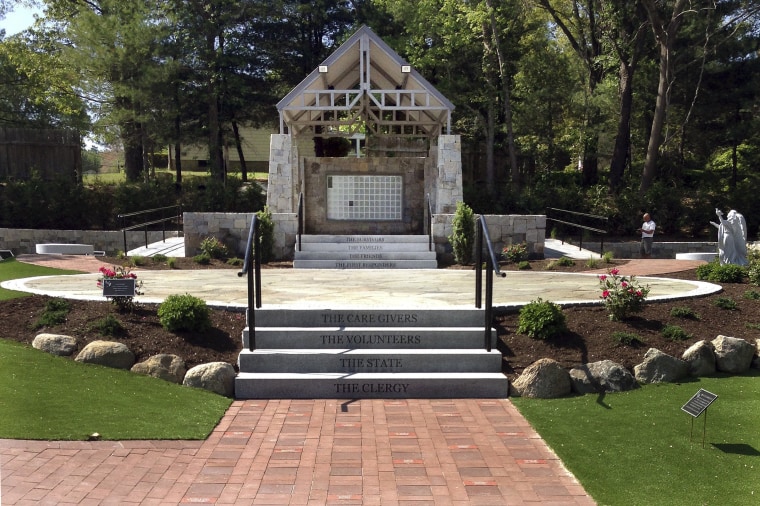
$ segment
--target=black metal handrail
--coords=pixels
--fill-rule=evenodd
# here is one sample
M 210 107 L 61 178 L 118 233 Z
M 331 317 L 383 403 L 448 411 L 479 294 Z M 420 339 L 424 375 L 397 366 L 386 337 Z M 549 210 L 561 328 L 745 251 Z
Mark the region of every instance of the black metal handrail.
M 166 237 L 166 223 L 172 221 L 176 220 L 177 226 L 177 232 L 179 232 L 182 221 L 182 205 L 173 205 L 164 207 L 151 209 L 129 213 L 120 214 L 117 216 L 120 223 L 123 236 L 124 254 L 126 255 L 128 251 L 127 246 L 127 231 L 143 228 L 144 233 L 145 247 L 148 248 L 148 226 L 160 223 L 162 224 L 162 238 L 165 243 Z M 166 211 L 171 209 L 176 209 L 177 213 L 167 217 L 165 216 L 161 218 L 148 221 L 129 226 L 124 226 L 126 218 L 142 215 Z
M 427 211 L 426 222 L 426 233 L 429 239 L 429 251 L 433 251 L 433 239 L 432 218 L 433 214 L 431 200 L 429 192 L 426 196 Z
M 249 351 L 255 350 L 255 308 L 259 308 L 262 306 L 261 293 L 261 258 L 260 254 L 254 251 L 260 251 L 259 230 L 260 226 L 257 214 L 254 213 L 249 232 L 246 248 L 246 252 L 243 264 L 243 269 L 237 274 L 240 277 L 247 273 L 247 321 L 249 329 Z M 254 306 L 254 294 L 255 296 L 255 307 Z
M 493 320 L 493 274 L 495 273 L 504 278 L 507 274 L 500 271 L 498 261 L 496 257 L 485 220 L 484 216 L 479 216 L 476 221 L 476 290 L 475 305 L 479 310 L 482 306 L 482 281 L 483 259 L 483 243 L 485 242 L 488 252 L 485 260 L 486 264 L 486 285 L 485 318 L 485 347 L 488 352 L 492 350 L 491 343 L 491 328 Z
M 547 210 L 546 216 L 547 221 L 551 221 L 580 229 L 579 249 L 582 249 L 583 239 L 583 231 L 586 230 L 601 234 L 607 234 L 607 231 L 602 229 L 583 225 L 554 218 L 548 216 L 548 211 L 554 211 L 601 220 L 607 222 L 608 218 L 604 216 L 596 215 L 574 211 L 548 207 Z M 600 254 L 604 252 L 604 235 L 602 235 L 600 239 Z
M 299 193 L 297 212 L 297 223 L 298 221 L 297 230 L 297 251 L 301 251 L 301 238 L 304 231 L 304 214 L 303 203 L 304 197 L 303 192 Z

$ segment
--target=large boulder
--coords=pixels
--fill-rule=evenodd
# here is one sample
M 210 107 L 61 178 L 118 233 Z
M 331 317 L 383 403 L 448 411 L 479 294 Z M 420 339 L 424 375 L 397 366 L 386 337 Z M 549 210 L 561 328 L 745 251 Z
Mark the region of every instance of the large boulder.
M 186 371 L 186 366 L 184 361 L 181 357 L 171 354 L 159 354 L 150 357 L 145 361 L 137 363 L 131 368 L 131 372 L 151 376 L 175 383 L 182 384 Z
M 634 367 L 634 372 L 636 380 L 642 383 L 677 382 L 686 377 L 689 372 L 689 366 L 687 362 L 671 356 L 655 348 L 650 348 L 646 353 L 644 357 L 644 362 Z
M 715 352 L 717 370 L 734 374 L 738 374 L 746 372 L 750 367 L 756 348 L 743 339 L 720 335 L 712 341 Z
M 609 360 L 597 361 L 599 362 L 590 363 L 571 369 L 569 373 L 573 391 L 582 394 L 593 393 L 626 391 L 639 388 L 639 384 L 631 373 L 626 368 L 621 365 Z
M 756 339 L 755 344 L 755 354 L 753 358 L 752 365 L 752 367 L 756 369 L 760 369 L 760 339 Z
M 186 372 L 182 385 L 209 390 L 223 396 L 234 397 L 234 382 L 236 374 L 234 368 L 229 363 L 223 362 L 214 362 L 197 365 Z
M 514 395 L 533 398 L 556 398 L 571 394 L 571 386 L 570 377 L 567 371 L 562 368 L 559 363 L 552 359 L 544 358 L 535 362 L 526 368 L 520 376 L 513 382 L 511 392 Z
M 77 348 L 77 342 L 75 338 L 70 336 L 58 334 L 43 333 L 36 336 L 33 341 L 32 346 L 36 349 L 55 355 L 62 356 L 71 356 Z
M 135 355 L 123 343 L 104 341 L 93 341 L 86 346 L 77 356 L 75 360 L 79 362 L 96 364 L 113 368 L 129 370 L 135 362 Z
M 689 372 L 692 376 L 699 377 L 713 375 L 716 371 L 716 361 L 715 352 L 712 344 L 704 339 L 695 343 L 691 346 L 683 353 L 682 358 L 689 366 Z

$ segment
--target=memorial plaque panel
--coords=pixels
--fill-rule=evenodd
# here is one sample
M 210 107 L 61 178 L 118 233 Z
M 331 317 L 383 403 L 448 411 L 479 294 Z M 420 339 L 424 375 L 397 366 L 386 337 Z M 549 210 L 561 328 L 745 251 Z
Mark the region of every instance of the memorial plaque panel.
M 717 397 L 717 395 L 703 389 L 701 389 L 684 405 L 681 409 L 690 415 L 695 418 L 700 416 L 710 405 Z
M 115 279 L 104 279 L 102 284 L 103 288 L 103 297 L 134 297 L 136 289 L 136 280 L 132 278 L 119 278 Z

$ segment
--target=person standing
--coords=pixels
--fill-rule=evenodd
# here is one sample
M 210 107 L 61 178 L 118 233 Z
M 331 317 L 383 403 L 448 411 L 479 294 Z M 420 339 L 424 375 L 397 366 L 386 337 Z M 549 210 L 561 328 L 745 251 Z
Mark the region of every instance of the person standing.
M 651 258 L 653 238 L 656 226 L 649 213 L 644 213 L 643 218 L 644 222 L 639 230 L 642 234 L 641 238 L 640 251 L 642 258 Z

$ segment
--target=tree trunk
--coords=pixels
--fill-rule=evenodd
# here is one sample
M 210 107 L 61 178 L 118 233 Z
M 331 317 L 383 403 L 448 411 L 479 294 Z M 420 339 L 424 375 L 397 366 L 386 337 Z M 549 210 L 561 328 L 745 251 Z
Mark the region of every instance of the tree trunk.
M 219 99 L 218 95 L 219 91 L 216 81 L 217 77 L 217 72 L 216 63 L 213 63 L 207 85 L 208 115 L 209 162 L 209 167 L 212 179 L 220 181 L 224 181 L 224 161 L 221 141 L 222 137 L 221 132 Z M 215 43 L 217 39 L 216 35 L 207 35 L 207 49 L 210 55 L 216 53 L 216 47 Z
M 632 112 L 633 92 L 633 84 L 634 67 L 626 63 L 621 61 L 620 66 L 620 101 L 618 125 L 614 148 L 610 165 L 610 179 L 609 184 L 610 188 L 613 192 L 617 192 L 620 188 L 622 184 L 625 168 L 629 161 L 630 145 L 630 120 Z
M 236 120 L 232 120 L 232 126 L 236 148 L 238 155 L 241 167 L 241 175 L 242 181 L 247 182 L 248 180 L 248 175 L 246 163 L 239 132 L 238 124 Z
M 121 123 L 121 136 L 124 147 L 124 163 L 126 179 L 129 182 L 139 182 L 143 169 L 142 147 L 139 134 L 140 128 L 134 121 L 129 120 Z
M 181 120 L 178 114 L 175 118 L 175 138 L 177 139 L 174 145 L 174 149 L 175 171 L 176 175 L 175 178 L 175 182 L 178 187 L 182 185 L 182 177 L 181 154 L 181 145 L 179 140 L 181 133 Z

